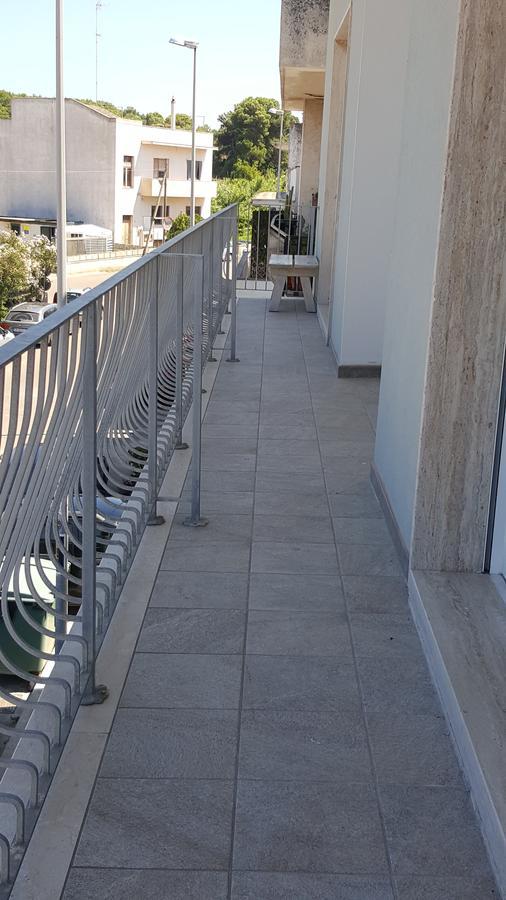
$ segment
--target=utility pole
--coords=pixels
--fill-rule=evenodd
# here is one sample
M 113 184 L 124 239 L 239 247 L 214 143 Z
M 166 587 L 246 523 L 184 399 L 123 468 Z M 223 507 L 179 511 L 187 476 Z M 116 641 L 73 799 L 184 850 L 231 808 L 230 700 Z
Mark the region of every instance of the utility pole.
M 104 5 L 103 0 L 96 0 L 96 93 L 96 102 L 98 102 L 99 96 L 99 44 L 101 36 L 99 29 L 99 14 Z

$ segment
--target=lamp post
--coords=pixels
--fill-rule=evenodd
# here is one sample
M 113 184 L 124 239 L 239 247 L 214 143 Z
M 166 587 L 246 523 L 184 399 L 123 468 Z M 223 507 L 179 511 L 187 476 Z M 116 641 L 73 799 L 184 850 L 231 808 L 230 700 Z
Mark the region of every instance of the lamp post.
M 281 166 L 282 146 L 283 133 L 284 119 L 284 109 L 275 108 L 271 108 L 268 112 L 272 115 L 280 115 L 280 131 L 279 142 L 278 157 L 277 180 L 277 197 L 279 200 L 280 192 Z
M 63 58 L 63 0 L 56 0 L 56 166 L 57 188 L 57 306 L 65 306 L 67 297 L 66 254 L 66 180 L 65 117 L 65 104 L 63 78 L 64 63 Z
M 192 140 L 191 163 L 191 192 L 190 215 L 190 227 L 194 226 L 195 222 L 195 183 L 196 129 L 196 56 L 198 43 L 193 41 L 170 38 L 169 43 L 179 46 L 185 47 L 193 51 L 193 83 L 192 106 Z

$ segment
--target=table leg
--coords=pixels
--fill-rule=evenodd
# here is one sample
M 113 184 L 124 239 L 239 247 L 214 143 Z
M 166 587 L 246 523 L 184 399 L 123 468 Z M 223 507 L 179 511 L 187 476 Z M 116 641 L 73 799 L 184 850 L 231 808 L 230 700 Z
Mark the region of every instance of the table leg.
M 286 279 L 286 275 L 277 275 L 274 280 L 274 285 L 271 297 L 271 300 L 269 308 L 270 311 L 279 311 L 279 308 L 281 300 Z
M 312 292 L 311 285 L 311 281 L 309 277 L 301 277 L 303 291 L 306 310 L 307 312 L 311 313 L 315 312 L 315 305 Z

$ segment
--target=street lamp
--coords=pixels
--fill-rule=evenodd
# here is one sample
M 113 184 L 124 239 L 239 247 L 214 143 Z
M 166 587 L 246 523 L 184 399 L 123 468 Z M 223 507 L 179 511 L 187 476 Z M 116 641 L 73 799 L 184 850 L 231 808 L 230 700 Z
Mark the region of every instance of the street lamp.
M 282 146 L 283 133 L 284 117 L 284 110 L 277 108 L 271 108 L 268 112 L 272 115 L 280 115 L 280 134 L 279 141 L 278 158 L 277 181 L 277 197 L 279 200 L 280 192 L 281 164 Z
M 65 305 L 67 297 L 66 272 L 66 224 L 67 218 L 66 211 L 66 167 L 65 144 L 65 104 L 63 78 L 64 65 L 63 60 L 63 0 L 56 0 L 56 163 L 57 185 L 57 302 L 59 307 Z
M 190 227 L 194 226 L 195 222 L 195 171 L 196 139 L 196 55 L 198 43 L 193 41 L 170 38 L 169 43 L 187 48 L 193 50 L 193 85 L 192 108 L 192 140 L 191 163 L 191 193 L 190 216 Z

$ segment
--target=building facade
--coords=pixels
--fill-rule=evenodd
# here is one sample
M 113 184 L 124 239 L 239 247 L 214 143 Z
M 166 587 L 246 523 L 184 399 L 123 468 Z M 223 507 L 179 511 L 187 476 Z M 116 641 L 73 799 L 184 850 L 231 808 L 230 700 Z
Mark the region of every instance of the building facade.
M 89 222 L 112 231 L 114 244 L 141 245 L 150 229 L 151 219 L 159 203 L 156 225 L 161 226 L 163 218 L 168 221 L 190 208 L 191 132 L 147 126 L 138 121 L 123 119 L 73 100 L 66 100 L 67 147 L 67 218 L 69 222 Z M 0 216 L 52 219 L 56 216 L 55 138 L 55 101 L 51 99 L 24 98 L 13 100 L 11 118 L 0 121 Z M 212 179 L 213 134 L 197 132 L 196 171 L 196 212 L 205 217 L 209 216 L 216 186 Z M 36 145 L 31 139 L 37 134 Z
M 409 584 L 411 606 L 472 795 L 499 884 L 506 893 L 506 717 L 504 709 L 506 658 L 506 452 L 503 448 L 505 390 L 506 284 L 504 276 L 506 187 L 506 9 L 502 0 L 384 0 L 282 1 L 280 61 L 283 104 L 304 113 L 302 145 L 301 185 L 314 185 L 316 158 L 318 162 L 318 316 L 342 376 L 382 376 L 372 481 L 388 519 Z

